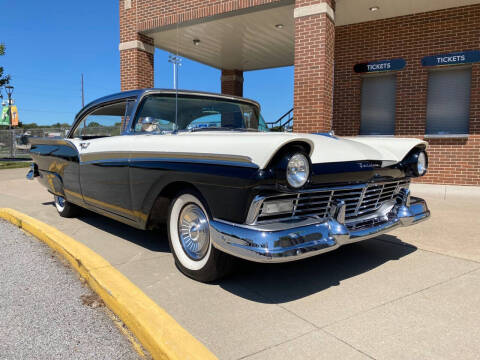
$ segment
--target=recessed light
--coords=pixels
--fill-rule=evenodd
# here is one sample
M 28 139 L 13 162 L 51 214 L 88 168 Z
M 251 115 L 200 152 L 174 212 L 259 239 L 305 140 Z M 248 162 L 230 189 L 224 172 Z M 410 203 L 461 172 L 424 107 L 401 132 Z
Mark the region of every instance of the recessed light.
M 200 39 L 193 39 L 193 44 L 196 46 L 198 46 L 200 43 L 201 42 Z
M 284 25 L 282 24 L 277 24 L 276 23 L 275 28 L 279 29 L 283 29 L 284 27 Z
M 379 9 L 379 7 L 377 6 L 373 6 L 368 9 L 373 12 L 380 10 Z

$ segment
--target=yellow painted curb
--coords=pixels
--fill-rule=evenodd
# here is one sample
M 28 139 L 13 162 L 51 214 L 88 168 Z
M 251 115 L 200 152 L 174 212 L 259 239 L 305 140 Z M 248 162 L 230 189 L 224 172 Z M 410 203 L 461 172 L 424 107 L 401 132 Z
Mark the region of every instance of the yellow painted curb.
M 69 261 L 90 286 L 103 300 L 106 304 L 126 325 L 155 359 L 218 359 L 207 348 L 183 328 L 168 314 L 102 257 L 84 245 L 76 241 L 53 227 L 15 210 L 6 208 L 0 208 L 0 217 L 23 229 L 45 243 Z

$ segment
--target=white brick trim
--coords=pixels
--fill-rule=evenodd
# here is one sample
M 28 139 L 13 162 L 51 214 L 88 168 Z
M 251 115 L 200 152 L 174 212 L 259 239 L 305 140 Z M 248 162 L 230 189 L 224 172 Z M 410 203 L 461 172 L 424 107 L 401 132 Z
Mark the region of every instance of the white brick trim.
M 150 54 L 154 54 L 154 46 L 142 42 L 138 40 L 131 40 L 133 41 L 124 42 L 119 44 L 119 49 L 120 51 L 132 49 L 137 49 L 150 53 Z
M 299 7 L 294 9 L 294 18 L 296 18 L 313 15 L 325 13 L 329 16 L 332 21 L 334 22 L 335 15 L 334 11 L 330 6 L 328 3 L 324 2 L 323 3 L 315 4 L 307 6 Z

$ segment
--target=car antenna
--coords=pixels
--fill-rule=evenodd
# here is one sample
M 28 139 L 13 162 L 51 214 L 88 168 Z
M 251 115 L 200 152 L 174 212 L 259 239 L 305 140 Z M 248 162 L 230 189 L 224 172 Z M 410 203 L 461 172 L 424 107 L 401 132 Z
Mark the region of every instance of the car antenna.
M 174 78 L 175 98 L 175 126 L 173 132 L 174 134 L 178 133 L 178 69 L 181 64 L 181 59 L 179 55 L 179 23 L 180 22 L 176 21 L 176 51 L 174 56 L 171 55 L 169 60 L 173 65 L 174 75 L 173 73 Z M 179 7 L 179 1 L 177 0 L 176 4 L 177 12 Z

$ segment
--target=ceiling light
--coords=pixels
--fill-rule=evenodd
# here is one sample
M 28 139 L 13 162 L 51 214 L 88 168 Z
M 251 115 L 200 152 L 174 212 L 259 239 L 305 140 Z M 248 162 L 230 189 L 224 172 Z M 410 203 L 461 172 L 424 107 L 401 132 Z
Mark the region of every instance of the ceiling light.
M 277 24 L 276 23 L 275 28 L 279 29 L 283 29 L 284 25 L 282 24 Z
M 379 7 L 377 6 L 373 6 L 368 9 L 373 12 L 380 10 L 379 9 Z
M 201 41 L 198 39 L 193 39 L 193 43 L 196 47 L 197 46 L 199 45 Z

